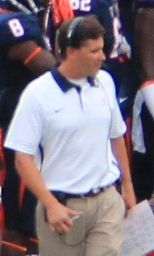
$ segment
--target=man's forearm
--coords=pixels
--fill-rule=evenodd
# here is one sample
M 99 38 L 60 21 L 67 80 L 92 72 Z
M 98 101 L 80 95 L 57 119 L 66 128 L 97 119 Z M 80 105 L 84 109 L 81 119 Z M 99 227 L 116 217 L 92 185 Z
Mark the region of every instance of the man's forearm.
M 44 206 L 46 209 L 51 203 L 53 204 L 58 200 L 53 196 L 51 194 L 46 187 L 42 179 L 40 172 L 36 166 L 35 161 L 33 156 L 28 154 L 17 152 L 16 151 L 15 160 L 15 164 L 17 171 L 22 179 L 26 185 L 30 190 L 36 197 L 37 199 L 41 201 L 41 202 Z
M 45 49 L 40 47 L 35 41 L 29 40 L 24 42 L 16 44 L 12 46 L 8 49 L 8 57 L 12 60 L 19 61 L 29 69 L 32 73 L 36 75 L 40 75 L 49 70 L 55 65 L 56 61 L 54 56 L 49 51 Z
M 129 208 L 133 207 L 136 203 L 136 201 L 133 186 L 131 178 L 130 170 L 129 165 L 125 143 L 123 136 L 118 138 L 114 139 L 111 140 L 111 144 L 113 153 L 115 156 L 119 166 L 119 168 L 121 172 L 122 190 L 122 195 L 125 202 L 127 208 Z
M 128 159 L 127 152 L 124 139 L 123 137 L 118 137 L 120 138 L 112 139 L 111 140 L 111 145 L 113 153 L 118 163 L 121 173 L 121 178 L 122 182 L 124 182 L 131 181 L 131 177 L 129 163 Z
M 58 201 L 50 192 L 45 185 L 39 171 L 36 166 L 34 159 L 34 157 L 28 154 L 20 153 L 21 152 L 16 152 L 15 162 L 17 170 L 19 174 L 27 186 L 31 191 L 34 194 L 44 207 L 44 210 L 45 216 L 50 228 L 55 231 L 61 234 L 69 231 L 70 227 L 72 227 L 73 223 L 74 222 L 70 219 L 75 216 L 80 216 L 81 212 L 71 209 L 66 206 L 65 206 L 58 202 Z

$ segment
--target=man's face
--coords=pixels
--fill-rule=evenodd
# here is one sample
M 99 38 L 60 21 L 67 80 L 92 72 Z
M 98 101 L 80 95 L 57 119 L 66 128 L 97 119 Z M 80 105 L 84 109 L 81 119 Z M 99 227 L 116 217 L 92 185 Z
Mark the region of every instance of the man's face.
M 86 40 L 82 46 L 78 49 L 75 49 L 75 60 L 77 64 L 82 76 L 95 76 L 98 71 L 101 67 L 104 60 L 105 60 L 105 56 L 103 52 L 103 50 L 104 42 L 102 37 L 97 38 L 99 39 L 90 39 Z

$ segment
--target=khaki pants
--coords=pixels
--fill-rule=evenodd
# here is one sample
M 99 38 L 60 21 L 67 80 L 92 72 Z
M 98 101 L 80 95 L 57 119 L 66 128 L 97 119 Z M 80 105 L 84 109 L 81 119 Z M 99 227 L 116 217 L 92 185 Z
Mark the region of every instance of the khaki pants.
M 45 220 L 44 216 L 44 210 L 40 204 L 38 204 L 37 209 L 37 229 L 39 241 L 39 250 L 40 256 L 118 256 L 122 254 L 120 253 L 122 238 L 121 227 L 121 223 L 124 217 L 125 211 L 125 206 L 120 194 L 116 191 L 115 187 L 111 187 L 105 192 L 101 193 L 97 196 L 85 198 L 69 199 L 67 205 L 72 208 L 84 212 L 78 219 L 74 220 L 74 225 L 68 233 L 64 235 L 60 235 L 50 230 L 48 224 Z

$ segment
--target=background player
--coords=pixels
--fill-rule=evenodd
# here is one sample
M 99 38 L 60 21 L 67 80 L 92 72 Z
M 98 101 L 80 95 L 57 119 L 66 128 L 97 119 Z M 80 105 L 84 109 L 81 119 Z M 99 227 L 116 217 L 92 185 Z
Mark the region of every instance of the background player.
M 136 3 L 135 31 L 135 47 L 136 59 L 138 71 L 139 83 L 139 90 L 136 96 L 134 107 L 133 139 L 134 150 L 133 155 L 133 179 L 136 195 L 139 201 L 146 199 L 150 199 L 154 188 L 154 120 L 154 77 L 154 36 L 153 38 L 154 28 L 153 26 L 154 22 L 154 0 L 137 0 Z
M 4 133 L 6 133 L 13 112 L 21 92 L 27 83 L 53 66 L 55 62 L 53 55 L 46 49 L 46 45 L 43 37 L 43 33 L 35 13 L 40 11 L 39 10 L 35 3 L 33 7 L 29 6 L 27 1 L 27 6 L 20 3 L 17 7 L 18 2 L 14 1 L 15 4 L 12 4 L 12 1 L 0 1 L 0 47 L 1 51 L 0 60 L 0 126 Z M 35 203 L 35 198 L 31 196 L 30 191 L 26 190 L 25 191 L 21 206 L 19 201 L 20 193 L 20 181 L 14 169 L 14 154 L 9 150 L 5 150 L 5 154 L 6 172 L 2 192 L 2 198 L 4 207 L 6 228 L 13 230 L 20 230 L 20 231 L 33 234 L 34 233 L 33 210 Z

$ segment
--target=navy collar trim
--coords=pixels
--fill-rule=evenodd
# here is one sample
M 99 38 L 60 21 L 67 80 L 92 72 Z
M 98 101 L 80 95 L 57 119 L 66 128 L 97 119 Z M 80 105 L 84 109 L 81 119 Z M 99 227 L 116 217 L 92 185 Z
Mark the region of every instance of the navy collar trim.
M 70 89 L 74 87 L 78 88 L 79 86 L 69 81 L 59 72 L 57 67 L 53 67 L 55 68 L 52 68 L 51 72 L 53 77 L 61 89 L 64 93 L 68 91 Z M 95 80 L 91 77 L 87 77 L 87 79 L 91 86 L 95 86 L 94 81 Z

